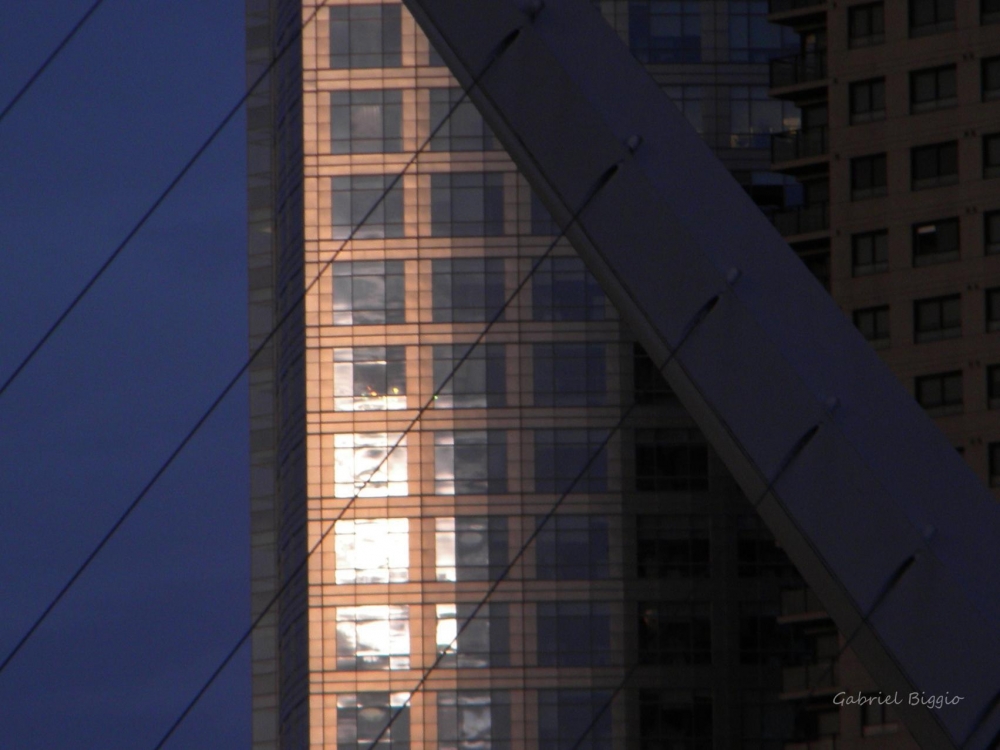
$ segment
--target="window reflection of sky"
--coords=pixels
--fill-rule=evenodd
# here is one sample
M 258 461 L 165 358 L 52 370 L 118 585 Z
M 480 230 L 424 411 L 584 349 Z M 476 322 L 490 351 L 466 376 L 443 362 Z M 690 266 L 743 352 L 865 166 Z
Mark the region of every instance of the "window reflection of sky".
M 342 520 L 337 522 L 335 529 L 335 546 L 337 566 L 336 583 L 372 583 L 405 582 L 409 580 L 409 564 L 408 519 L 368 519 L 364 520 Z

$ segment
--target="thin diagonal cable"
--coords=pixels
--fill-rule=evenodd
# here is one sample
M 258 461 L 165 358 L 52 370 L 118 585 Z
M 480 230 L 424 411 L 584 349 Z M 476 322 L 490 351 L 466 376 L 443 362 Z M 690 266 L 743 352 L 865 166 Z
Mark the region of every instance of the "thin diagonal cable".
M 105 0 L 96 0 L 29 78 L 21 88 L 0 112 L 0 124 L 44 73 L 103 3 Z
M 316 275 L 259 344 L 169 456 L 93 549 L 0 664 L 0 676 L 51 613 L 139 505 L 153 487 L 173 463 L 250 367 L 295 312 L 347 244 L 352 241 L 356 233 L 374 213 L 466 98 L 466 93 L 454 103 L 445 116 L 401 170 L 384 189 L 379 197 Z M 456 367 L 462 364 L 464 357 Z M 480 76 L 488 70 L 489 65 Z
M 627 671 L 623 678 L 607 700 L 593 717 L 591 721 L 577 740 L 569 750 L 578 750 L 589 735 L 597 725 L 601 718 L 611 707 L 614 701 L 622 691 L 629 680 L 639 666 L 638 661 Z
M 269 75 L 280 60 L 299 39 L 305 27 L 311 23 L 321 8 L 325 7 L 329 0 L 322 0 L 279 50 L 263 70 L 166 187 L 154 201 L 124 238 L 116 247 L 29 352 L 21 361 L 0 387 L 0 399 L 100 279 L 199 160 L 243 106 L 264 79 Z

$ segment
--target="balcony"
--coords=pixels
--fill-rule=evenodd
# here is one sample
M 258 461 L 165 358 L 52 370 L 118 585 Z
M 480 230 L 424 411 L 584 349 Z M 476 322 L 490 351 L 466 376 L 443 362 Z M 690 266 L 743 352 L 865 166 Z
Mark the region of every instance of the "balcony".
M 786 695 L 806 692 L 821 691 L 825 688 L 831 690 L 836 688 L 836 669 L 834 660 L 828 660 L 800 666 L 787 667 L 782 670 L 783 679 L 782 684 L 782 692 Z
M 821 156 L 828 154 L 828 130 L 825 125 L 804 130 L 795 130 L 771 135 L 771 164 L 776 164 Z
M 790 87 L 808 83 L 817 83 L 825 80 L 827 75 L 826 52 L 810 52 L 802 54 L 773 59 L 770 63 L 770 87 L 773 89 Z
M 786 237 L 823 231 L 829 229 L 829 217 L 828 204 L 823 203 L 803 206 L 776 211 L 770 217 L 774 225 L 782 236 Z

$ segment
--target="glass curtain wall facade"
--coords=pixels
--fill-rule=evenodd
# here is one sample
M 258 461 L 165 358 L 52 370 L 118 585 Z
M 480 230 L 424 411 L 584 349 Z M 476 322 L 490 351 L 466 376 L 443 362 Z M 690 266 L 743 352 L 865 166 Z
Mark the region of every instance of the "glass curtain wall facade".
M 789 705 L 778 700 L 783 666 L 806 661 L 815 646 L 778 625 L 782 588 L 802 583 L 630 332 L 503 150 L 399 2 L 248 0 L 251 70 L 308 18 L 304 33 L 250 110 L 252 184 L 251 333 L 258 340 L 284 313 L 290 315 L 274 346 L 250 373 L 254 421 L 254 612 L 285 584 L 278 608 L 254 638 L 254 748 L 506 748 L 781 748 L 799 732 Z M 764 100 L 768 57 L 788 40 L 765 22 L 764 2 L 593 2 L 744 184 L 764 201 L 784 201 L 789 188 L 766 177 L 768 133 L 789 127 L 798 110 Z

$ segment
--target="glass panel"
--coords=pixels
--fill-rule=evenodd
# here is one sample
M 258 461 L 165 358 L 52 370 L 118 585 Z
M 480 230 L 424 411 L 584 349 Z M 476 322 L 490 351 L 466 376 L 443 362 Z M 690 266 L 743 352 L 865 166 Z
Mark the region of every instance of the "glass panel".
M 353 434 L 338 434 L 334 436 L 335 480 L 335 497 L 369 497 L 402 496 L 408 494 L 406 436 L 382 433 L 357 433 Z M 390 455 L 389 450 L 399 441 L 398 445 Z
M 337 668 L 351 670 L 387 670 L 410 669 L 409 606 L 393 606 L 373 605 L 357 607 L 337 607 Z
M 407 405 L 406 398 L 406 375 L 405 346 L 387 347 L 334 348 L 334 407 L 336 411 L 367 411 L 405 409 Z
M 389 519 L 339 520 L 335 524 L 336 584 L 355 583 L 361 584 L 374 583 L 405 582 L 409 580 L 409 524 L 408 519 Z

